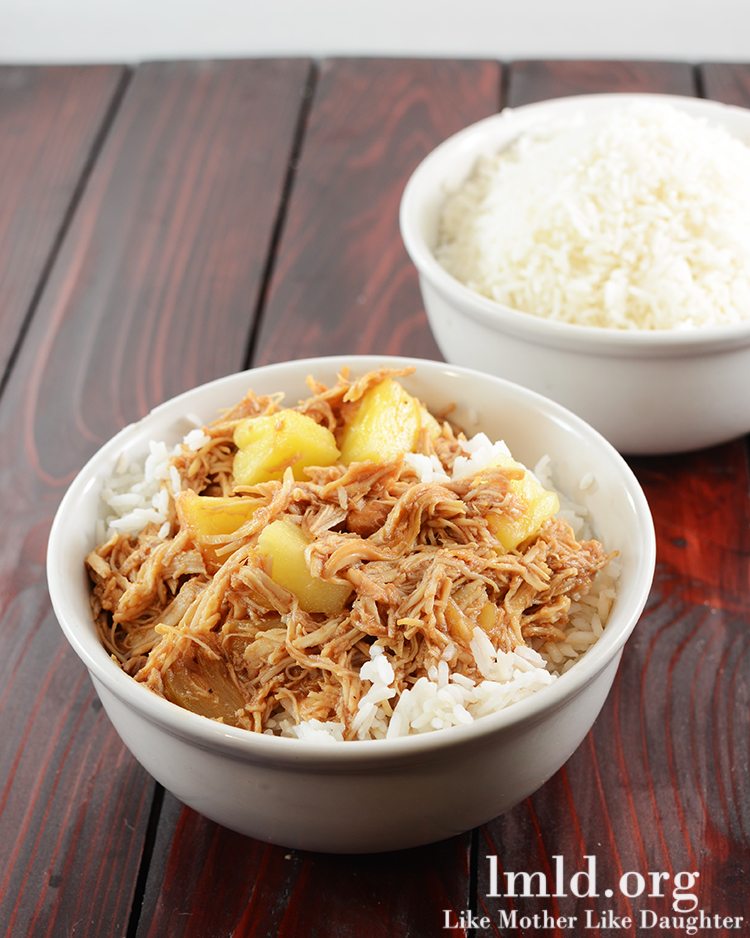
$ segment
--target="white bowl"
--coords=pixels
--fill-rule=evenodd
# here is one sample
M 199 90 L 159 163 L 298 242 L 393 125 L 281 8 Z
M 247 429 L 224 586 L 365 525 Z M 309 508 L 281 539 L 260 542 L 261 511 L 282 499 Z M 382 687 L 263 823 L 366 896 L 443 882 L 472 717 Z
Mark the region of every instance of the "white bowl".
M 719 443 L 750 431 L 750 397 L 747 377 L 750 372 L 750 322 L 684 331 L 612 330 L 552 321 L 512 309 L 472 291 L 449 274 L 434 257 L 439 217 L 447 192 L 458 187 L 469 174 L 479 156 L 495 153 L 532 124 L 582 113 L 602 113 L 621 102 L 662 100 L 693 115 L 718 123 L 746 141 L 750 141 L 750 111 L 705 100 L 658 95 L 603 95 L 565 98 L 508 110 L 472 125 L 446 140 L 418 166 L 408 183 L 401 202 L 400 225 L 405 246 L 418 271 L 425 308 L 438 345 L 449 361 L 500 375 L 549 396 L 581 415 L 623 452 L 646 454 L 684 451 Z
M 653 525 L 645 497 L 627 464 L 599 434 L 563 408 L 525 389 L 487 375 L 430 361 L 351 356 L 290 362 L 232 375 L 182 394 L 121 431 L 90 460 L 71 485 L 57 512 L 48 546 L 48 582 L 55 612 L 68 641 L 87 667 L 107 714 L 134 757 L 166 788 L 201 813 L 236 831 L 290 847 L 339 852 L 382 851 L 432 842 L 469 829 L 505 811 L 542 785 L 569 757 L 588 732 L 609 691 L 625 643 L 645 604 L 656 560 Z M 327 744 L 260 735 L 208 720 L 158 697 L 118 669 L 100 643 L 91 616 L 84 556 L 94 545 L 100 486 L 122 452 L 137 458 L 145 452 L 150 439 L 178 442 L 184 429 L 179 418 L 193 412 L 207 422 L 251 388 L 260 393 L 284 390 L 292 401 L 307 395 L 304 379 L 309 373 L 329 383 L 346 363 L 358 374 L 383 365 L 416 364 L 417 372 L 403 382 L 435 409 L 456 403 L 455 419 L 507 441 L 516 457 L 531 464 L 549 452 L 560 487 L 588 503 L 597 533 L 609 548 L 621 552 L 622 572 L 616 601 L 603 636 L 579 663 L 554 683 L 508 709 L 468 725 L 414 737 Z M 596 488 L 582 496 L 575 486 L 590 471 L 597 477 Z

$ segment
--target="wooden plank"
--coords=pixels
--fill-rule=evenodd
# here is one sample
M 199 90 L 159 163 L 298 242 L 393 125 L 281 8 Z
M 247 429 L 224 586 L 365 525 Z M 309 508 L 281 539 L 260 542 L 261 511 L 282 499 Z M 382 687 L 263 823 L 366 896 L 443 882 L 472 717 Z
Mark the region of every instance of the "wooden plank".
M 702 81 L 703 94 L 707 98 L 742 107 L 750 107 L 750 65 L 744 64 L 716 63 L 709 63 L 700 67 L 700 74 Z
M 747 719 L 750 688 L 742 658 L 750 613 L 748 466 L 742 441 L 719 448 L 679 457 L 638 459 L 633 464 L 651 505 L 657 532 L 658 571 L 647 609 L 626 648 L 612 693 L 591 733 L 566 766 L 530 799 L 483 829 L 479 849 L 478 883 L 479 905 L 497 923 L 498 909 L 532 915 L 545 907 L 553 914 L 579 917 L 608 908 L 619 914 L 633 914 L 646 907 L 668 915 L 671 899 L 629 899 L 619 896 L 618 881 L 623 871 L 700 872 L 697 890 L 701 907 L 710 912 L 748 915 L 743 883 L 749 868 L 750 801 L 744 776 L 749 761 Z M 546 900 L 489 898 L 488 855 L 497 855 L 500 871 L 540 871 L 550 876 L 556 856 L 563 859 L 567 876 L 583 868 L 585 854 L 595 855 L 600 893 L 611 887 L 616 896 L 577 900 L 570 895 Z M 609 63 L 599 65 L 599 75 L 587 64 L 579 86 L 580 63 L 523 66 L 523 83 L 510 70 L 511 105 L 569 90 L 609 90 L 622 84 Z M 690 73 L 680 65 L 627 69 L 633 85 L 642 90 L 692 93 Z M 548 935 L 551 931 L 531 926 L 524 935 Z M 634 927 L 617 934 L 636 934 Z M 485 933 L 508 934 L 495 928 Z
M 129 919 L 154 783 L 127 754 L 99 708 L 81 664 L 67 646 L 53 618 L 44 585 L 44 552 L 50 518 L 75 469 L 113 432 L 167 396 L 242 366 L 310 65 L 302 61 L 147 64 L 136 71 L 74 217 L 0 403 L 0 441 L 4 454 L 0 475 L 3 491 L 14 493 L 5 510 L 0 555 L 0 694 L 5 717 L 0 758 L 0 839 L 6 859 L 0 868 L 0 934 L 123 934 Z
M 76 189 L 83 180 L 88 160 L 126 70 L 113 66 L 73 67 L 0 66 L 0 215 L 0 333 L 4 337 L 0 349 L 0 380 L 3 375 L 40 281 L 58 242 Z
M 404 935 L 430 937 L 437 933 L 441 907 L 464 908 L 467 901 L 468 865 L 467 836 L 433 846 L 389 854 L 354 856 L 313 854 L 274 847 L 236 834 L 212 823 L 167 795 L 154 851 L 154 858 L 138 934 L 153 938 L 223 936 L 295 938 L 358 938 L 363 935 L 386 938 Z
M 288 899 L 290 887 L 301 864 L 299 855 L 279 849 L 225 829 L 180 804 L 175 798 L 166 794 L 153 855 L 138 934 L 164 938 L 171 936 L 188 936 L 253 935 L 259 938 L 276 933 Z
M 583 60 L 575 61 L 546 61 L 530 60 L 514 62 L 510 67 L 508 86 L 508 103 L 515 102 L 516 106 L 550 98 L 602 92 L 630 93 L 655 92 L 666 94 L 691 95 L 695 93 L 694 79 L 692 66 L 682 63 Z
M 339 352 L 385 352 L 436 355 L 417 292 L 416 279 L 401 246 L 396 222 L 401 189 L 415 164 L 446 135 L 498 108 L 501 72 L 497 64 L 364 60 L 324 62 L 313 100 L 254 363 Z M 336 858 L 267 847 L 222 830 L 167 796 L 145 896 L 139 935 L 159 935 L 334 936 L 432 936 L 437 932 L 439 908 L 465 908 L 469 900 L 469 835 L 429 848 L 394 855 Z
M 367 60 L 335 60 L 323 64 L 289 210 L 254 361 L 258 364 L 315 354 L 376 352 L 436 358 L 441 357 L 428 329 L 414 270 L 402 245 L 398 227 L 398 206 L 405 182 L 420 160 L 444 137 L 498 109 L 500 76 L 498 65 L 476 62 Z

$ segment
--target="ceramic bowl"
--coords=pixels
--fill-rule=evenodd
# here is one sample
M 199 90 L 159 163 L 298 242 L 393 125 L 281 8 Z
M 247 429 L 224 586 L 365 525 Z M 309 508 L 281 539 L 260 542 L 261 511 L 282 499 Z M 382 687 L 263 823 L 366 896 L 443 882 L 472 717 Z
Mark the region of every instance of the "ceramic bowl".
M 625 643 L 644 606 L 652 580 L 655 552 L 653 525 L 645 497 L 627 464 L 596 431 L 568 411 L 528 390 L 489 375 L 430 361 L 353 356 L 289 362 L 232 375 L 182 394 L 121 431 L 92 457 L 71 485 L 56 514 L 48 547 L 48 582 L 54 608 L 64 634 L 89 671 L 94 686 L 113 725 L 136 759 L 169 791 L 207 817 L 244 834 L 289 847 L 336 852 L 384 851 L 436 841 L 463 832 L 505 811 L 542 785 L 568 758 L 586 735 L 607 696 Z M 144 455 L 150 439 L 178 442 L 186 428 L 182 419 L 189 412 L 208 422 L 251 388 L 263 394 L 283 389 L 292 402 L 307 394 L 304 379 L 309 373 L 329 383 L 345 363 L 357 374 L 385 365 L 417 365 L 404 384 L 436 410 L 455 403 L 454 418 L 472 432 L 481 428 L 493 438 L 505 438 L 516 457 L 531 465 L 546 453 L 552 458 L 558 487 L 572 492 L 589 507 L 597 536 L 621 554 L 622 574 L 610 620 L 601 639 L 568 673 L 527 699 L 472 724 L 412 737 L 327 744 L 261 735 L 211 721 L 160 698 L 118 669 L 100 644 L 91 616 L 84 556 L 94 546 L 101 485 L 123 452 L 134 458 Z M 584 493 L 577 491 L 578 480 L 592 472 L 597 483 Z
M 471 171 L 479 155 L 492 155 L 534 124 L 605 112 L 620 103 L 660 100 L 709 121 L 750 142 L 750 111 L 713 102 L 675 96 L 610 94 L 562 98 L 505 111 L 466 128 L 441 144 L 419 165 L 407 185 L 401 202 L 400 223 L 404 244 L 417 269 L 424 303 L 435 339 L 447 360 L 510 379 L 559 401 L 591 423 L 622 452 L 645 454 L 685 451 L 719 443 L 750 431 L 750 396 L 747 392 L 747 376 L 750 372 L 750 321 L 735 325 L 699 327 L 689 331 L 614 330 L 556 322 L 518 311 L 476 293 L 451 276 L 434 257 L 439 215 L 447 193 L 458 187 Z

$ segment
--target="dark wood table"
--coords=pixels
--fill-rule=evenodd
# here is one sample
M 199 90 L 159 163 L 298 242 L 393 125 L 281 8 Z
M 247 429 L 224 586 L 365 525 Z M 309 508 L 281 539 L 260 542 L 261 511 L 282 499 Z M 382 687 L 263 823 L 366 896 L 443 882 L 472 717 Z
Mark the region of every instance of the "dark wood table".
M 380 936 L 465 934 L 441 931 L 443 909 L 470 909 L 494 922 L 478 934 L 518 934 L 496 925 L 499 909 L 583 916 L 586 909 L 633 915 L 644 899 L 489 899 L 487 855 L 497 855 L 500 869 L 551 872 L 556 855 L 575 871 L 586 854 L 596 855 L 601 878 L 615 881 L 625 871 L 700 871 L 697 893 L 706 912 L 749 916 L 750 847 L 748 630 L 750 603 L 750 481 L 745 441 L 686 456 L 632 461 L 656 516 L 659 564 L 647 611 L 626 649 L 615 685 L 596 726 L 566 766 L 531 798 L 483 828 L 437 845 L 400 854 L 342 858 L 285 850 L 239 836 L 186 809 L 152 780 L 124 748 L 101 709 L 82 665 L 67 645 L 50 610 L 44 567 L 47 534 L 56 505 L 78 468 L 113 432 L 158 402 L 199 383 L 256 364 L 325 353 L 397 353 L 438 358 L 396 224 L 402 185 L 419 160 L 443 137 L 507 104 L 593 91 L 651 91 L 698 95 L 750 106 L 750 66 L 606 62 L 527 62 L 392 60 L 260 60 L 93 67 L 0 68 L 0 441 L 3 506 L 0 551 L 0 932 L 4 935 Z M 531 927 L 522 934 L 569 935 L 583 931 Z M 738 930 L 719 928 L 709 934 L 750 934 L 747 922 Z M 636 934 L 597 927 L 585 934 Z M 647 903 L 666 914 L 669 899 Z

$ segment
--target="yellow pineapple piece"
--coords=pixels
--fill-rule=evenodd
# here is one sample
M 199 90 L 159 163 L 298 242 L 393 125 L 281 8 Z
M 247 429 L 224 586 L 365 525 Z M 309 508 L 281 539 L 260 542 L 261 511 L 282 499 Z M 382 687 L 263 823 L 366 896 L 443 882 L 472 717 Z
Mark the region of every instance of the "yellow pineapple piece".
M 387 378 L 367 391 L 363 397 L 353 419 L 344 431 L 341 448 L 341 461 L 346 464 L 366 461 L 381 462 L 396 458 L 400 454 L 413 451 L 423 425 L 435 434 L 439 432 L 439 425 L 417 399 L 408 394 L 398 382 L 391 378 Z
M 351 591 L 350 585 L 327 582 L 311 574 L 304 555 L 305 550 L 310 541 L 298 525 L 286 520 L 278 520 L 273 522 L 261 532 L 257 544 L 258 552 L 271 559 L 271 576 L 274 581 L 296 595 L 300 606 L 305 612 L 320 612 L 332 616 L 341 612 Z
M 291 409 L 287 409 L 274 414 L 242 420 L 235 429 L 234 442 L 239 448 L 234 460 L 233 472 L 235 485 L 252 485 L 281 478 L 286 468 L 291 466 L 296 479 L 304 479 L 303 468 L 310 466 L 327 466 L 336 463 L 339 458 L 339 452 L 333 433 L 309 417 Z
M 192 491 L 186 490 L 179 495 L 176 505 L 181 526 L 189 528 L 205 560 L 219 566 L 227 559 L 227 554 L 217 555 L 217 546 L 207 541 L 211 536 L 231 534 L 248 521 L 261 503 L 260 499 L 243 497 L 218 497 L 198 495 Z
M 485 602 L 482 607 L 479 614 L 477 623 L 485 632 L 490 633 L 496 627 L 498 610 L 494 604 L 489 602 Z
M 198 495 L 192 491 L 188 490 L 181 493 L 177 500 L 177 511 L 182 525 L 190 528 L 195 537 L 200 538 L 208 536 L 231 534 L 245 523 L 255 511 L 260 503 L 259 499 L 242 497 L 218 497 Z
M 520 469 L 524 471 L 523 478 L 510 481 L 509 490 L 524 504 L 524 514 L 517 518 L 511 518 L 492 513 L 487 517 L 489 528 L 505 551 L 513 550 L 521 543 L 536 533 L 546 521 L 559 511 L 559 499 L 556 493 L 545 489 L 533 475 L 519 463 L 507 456 L 495 461 L 493 465 L 502 468 Z

